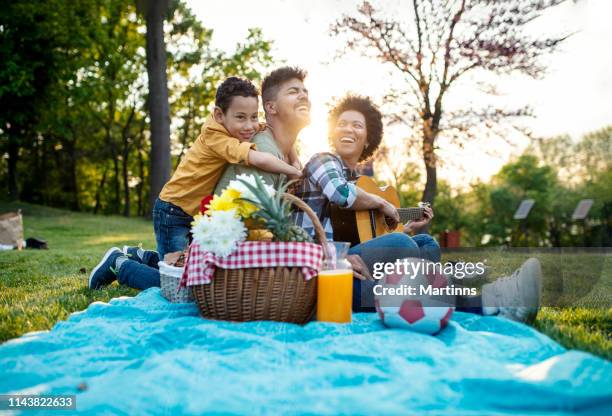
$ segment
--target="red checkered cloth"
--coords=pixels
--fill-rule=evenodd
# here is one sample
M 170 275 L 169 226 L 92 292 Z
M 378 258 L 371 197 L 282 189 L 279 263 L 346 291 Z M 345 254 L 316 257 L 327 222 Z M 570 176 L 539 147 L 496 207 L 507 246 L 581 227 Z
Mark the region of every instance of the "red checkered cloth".
M 211 283 L 216 267 L 229 269 L 274 267 L 278 266 L 289 267 L 301 267 L 306 281 L 317 275 L 322 266 L 323 256 L 322 246 L 312 243 L 278 242 L 250 241 L 240 242 L 235 252 L 226 257 L 219 257 L 210 252 L 202 250 L 195 241 L 191 244 L 181 281 L 180 287 Z

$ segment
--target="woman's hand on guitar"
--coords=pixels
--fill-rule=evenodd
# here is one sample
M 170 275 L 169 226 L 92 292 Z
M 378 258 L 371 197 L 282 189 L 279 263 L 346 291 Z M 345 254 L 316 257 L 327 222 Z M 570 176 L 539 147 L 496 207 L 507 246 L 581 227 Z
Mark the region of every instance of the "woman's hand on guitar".
M 359 255 L 347 255 L 347 259 L 353 268 L 354 276 L 355 277 L 361 280 L 374 280 L 367 266 Z
M 379 210 L 385 217 L 385 221 L 391 231 L 396 228 L 400 222 L 400 217 L 397 208 L 387 201 L 383 200 L 384 202 Z
M 425 227 L 430 223 L 434 216 L 433 211 L 431 207 L 425 207 L 423 212 L 424 218 L 420 220 L 416 221 L 410 221 L 404 225 L 404 233 L 408 234 L 413 233 L 417 234 Z

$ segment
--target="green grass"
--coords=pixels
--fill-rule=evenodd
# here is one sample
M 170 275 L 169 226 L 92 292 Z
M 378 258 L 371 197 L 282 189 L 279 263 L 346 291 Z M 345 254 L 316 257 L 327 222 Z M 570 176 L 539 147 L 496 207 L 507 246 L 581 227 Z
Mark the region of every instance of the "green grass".
M 48 240 L 49 250 L 29 250 L 0 252 L 0 342 L 16 337 L 30 331 L 50 329 L 57 321 L 66 319 L 70 313 L 84 309 L 94 301 L 107 301 L 114 297 L 135 295 L 139 291 L 114 284 L 102 290 L 92 291 L 87 286 L 89 273 L 109 247 L 141 243 L 146 247 L 154 247 L 154 237 L 151 223 L 142 219 L 128 219 L 120 217 L 97 216 L 20 203 L 0 203 L 0 213 L 20 208 L 23 212 L 25 237 L 35 236 Z
M 36 236 L 47 240 L 50 249 L 0 252 L 0 342 L 19 336 L 30 331 L 51 329 L 57 321 L 66 319 L 70 313 L 85 309 L 92 301 L 107 301 L 114 297 L 135 295 L 139 291 L 114 284 L 102 290 L 92 291 L 87 288 L 87 280 L 90 271 L 109 247 L 142 243 L 144 247 L 154 248 L 154 238 L 151 222 L 141 219 L 83 214 L 28 204 L 0 202 L 0 213 L 21 208 L 24 216 L 25 237 Z M 612 259 L 607 255 L 537 253 L 542 264 L 544 277 L 544 304 L 582 305 L 582 307 L 544 307 L 533 326 L 566 347 L 584 350 L 612 360 L 612 308 L 608 308 L 612 293 Z M 446 254 L 444 260 L 459 259 L 466 261 L 486 261 L 491 269 L 490 278 L 509 273 L 533 254 L 508 252 L 501 249 L 475 252 L 459 252 Z
M 456 260 L 476 262 L 485 261 L 490 270 L 487 281 L 491 281 L 500 276 L 508 275 L 530 257 L 535 257 L 541 262 L 543 278 L 542 308 L 532 326 L 554 339 L 567 348 L 583 350 L 608 359 L 612 359 L 612 276 L 612 256 L 609 250 L 598 253 L 573 252 L 566 250 L 562 252 L 551 249 L 485 249 L 449 252 L 445 254 L 443 261 Z

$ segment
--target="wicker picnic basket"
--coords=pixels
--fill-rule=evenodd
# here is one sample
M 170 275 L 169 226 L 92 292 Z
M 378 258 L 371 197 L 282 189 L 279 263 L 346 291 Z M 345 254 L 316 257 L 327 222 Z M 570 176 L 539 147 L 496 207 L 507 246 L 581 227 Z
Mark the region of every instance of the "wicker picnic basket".
M 305 281 L 300 267 L 270 267 L 262 268 L 227 269 L 217 268 L 211 283 L 192 286 L 192 292 L 203 317 L 211 319 L 234 321 L 247 321 L 268 320 L 303 324 L 309 321 L 315 312 L 317 293 L 317 277 Z M 286 194 L 283 196 L 304 211 L 309 217 L 314 225 L 317 239 L 323 248 L 324 258 L 328 258 L 327 243 L 324 230 L 317 216 L 307 204 L 293 195 Z

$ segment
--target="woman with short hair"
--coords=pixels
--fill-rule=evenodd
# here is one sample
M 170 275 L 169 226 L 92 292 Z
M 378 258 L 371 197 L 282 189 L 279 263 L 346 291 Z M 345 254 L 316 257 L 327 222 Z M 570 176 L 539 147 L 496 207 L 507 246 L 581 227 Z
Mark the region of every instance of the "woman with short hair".
M 377 210 L 387 217 L 393 229 L 399 223 L 399 214 L 394 206 L 379 196 L 368 193 L 356 187 L 351 181 L 357 177 L 357 166 L 373 155 L 380 145 L 383 135 L 382 114 L 368 97 L 349 95 L 337 103 L 329 114 L 329 140 L 334 153 L 320 153 L 313 156 L 304 168 L 304 179 L 295 194 L 307 203 L 319 217 L 329 240 L 334 240 L 328 204 L 333 203 L 344 209 L 361 210 Z M 407 233 L 415 232 L 427 225 L 433 217 L 433 211 L 426 207 L 424 220 L 406 223 L 402 233 L 390 233 L 350 247 L 349 258 L 354 270 L 353 310 L 359 312 L 374 311 L 373 287 L 376 283 L 371 276 L 375 263 L 392 263 L 399 259 L 410 257 L 422 258 L 435 262 L 440 261 L 440 246 L 429 234 L 418 234 L 411 237 Z M 512 276 L 504 277 L 483 286 L 481 296 L 457 296 L 455 300 L 458 310 L 477 313 L 498 314 L 517 321 L 528 321 L 534 319 L 539 309 L 541 294 L 541 270 L 538 259 L 528 259 Z M 314 236 L 314 228 L 309 218 L 299 210 L 295 215 L 295 222 Z
M 377 195 L 370 194 L 356 187 L 351 181 L 357 178 L 357 166 L 371 157 L 379 147 L 383 136 L 382 114 L 370 98 L 353 95 L 347 95 L 329 112 L 329 140 L 334 153 L 320 153 L 313 156 L 304 168 L 304 180 L 295 194 L 306 202 L 319 217 L 329 240 L 334 240 L 329 210 L 329 203 L 333 203 L 342 208 L 357 210 L 377 210 L 387 217 L 392 228 L 396 227 L 399 221 L 399 215 L 396 208 L 390 203 Z M 404 233 L 390 233 L 357 245 L 349 250 L 355 273 L 353 308 L 358 311 L 373 310 L 372 298 L 364 299 L 366 306 L 360 305 L 362 286 L 373 286 L 374 281 L 367 281 L 374 262 L 391 262 L 401 258 L 412 257 L 420 257 L 436 262 L 440 260 L 440 249 L 438 244 L 430 235 L 420 234 L 410 237 L 408 233 L 419 229 L 429 223 L 433 217 L 433 211 L 426 207 L 424 220 L 407 223 L 404 227 Z M 296 212 L 296 223 L 314 236 L 314 228 L 309 218 L 302 212 Z

